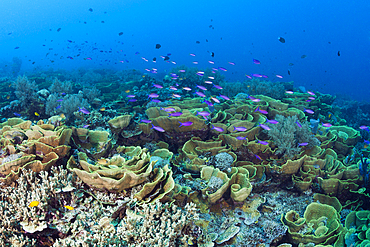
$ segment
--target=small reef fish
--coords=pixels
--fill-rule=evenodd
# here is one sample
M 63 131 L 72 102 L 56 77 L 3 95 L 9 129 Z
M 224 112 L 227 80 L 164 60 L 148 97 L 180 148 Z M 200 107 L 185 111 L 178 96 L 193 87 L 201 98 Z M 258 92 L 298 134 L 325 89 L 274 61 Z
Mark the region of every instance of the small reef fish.
M 62 102 L 64 100 L 62 99 L 58 99 L 57 102 Z
M 256 98 L 252 96 L 248 96 L 249 99 L 253 102 L 258 102 L 262 100 L 257 98 Z
M 160 110 L 163 110 L 167 112 L 174 112 L 177 110 L 175 108 L 171 107 L 167 107 L 165 108 L 160 108 Z
M 183 90 L 189 91 L 193 90 L 191 88 L 187 87 L 183 87 Z
M 224 95 L 222 95 L 220 94 L 219 96 L 224 99 L 226 100 L 230 100 L 230 98 Z
M 217 103 L 221 103 L 220 102 L 217 98 L 213 97 L 211 97 L 212 100 Z
M 218 89 L 224 89 L 222 87 L 218 85 L 214 85 L 215 88 Z
M 275 75 L 276 77 L 281 79 L 282 78 L 284 77 L 280 75 Z
M 267 115 L 268 113 L 266 110 L 260 109 L 258 106 L 255 111 L 256 113 L 257 111 L 263 114 Z
M 152 99 L 151 102 L 158 103 L 162 102 L 161 101 L 157 99 Z
M 269 131 L 270 129 L 271 131 L 270 127 L 264 124 L 261 124 L 257 125 L 264 129 Z
M 236 139 L 241 140 L 246 140 L 246 137 L 245 137 L 240 136 L 236 137 Z
M 176 87 L 170 86 L 171 87 L 168 89 L 173 90 L 175 91 L 178 90 Z
M 194 93 L 201 97 L 205 97 L 207 96 L 203 93 L 198 91 Z
M 222 67 L 218 67 L 219 70 L 223 71 L 227 71 L 227 69 Z
M 87 128 L 91 125 L 86 124 L 85 126 L 84 124 L 82 128 Z
M 78 107 L 80 112 L 81 112 L 85 114 L 90 114 L 90 113 L 86 108 L 82 107 L 83 108 L 79 107 Z
M 198 110 L 196 115 L 200 115 L 201 116 L 206 117 L 210 115 L 210 113 L 206 111 L 204 111 L 198 112 Z
M 159 89 L 162 89 L 164 87 L 161 85 L 157 84 L 153 84 L 153 86 Z
M 220 127 L 217 127 L 215 126 L 213 124 L 211 129 L 215 129 L 213 130 L 220 132 L 224 132 L 224 129 Z
M 260 160 L 262 160 L 261 157 L 256 154 L 255 153 L 255 157 Z
M 295 122 L 299 128 L 302 128 L 302 126 L 300 122 L 298 122 L 298 120 Z
M 294 92 L 292 91 L 287 90 L 287 91 L 284 92 L 287 94 L 294 94 Z
M 257 64 L 261 64 L 262 63 L 258 60 L 257 59 L 253 59 L 253 63 Z
M 314 111 L 310 109 L 304 109 L 305 112 L 310 114 L 314 114 Z
M 270 144 L 266 141 L 263 141 L 259 140 L 256 142 L 263 145 L 267 145 Z
M 74 208 L 74 207 L 66 205 L 64 205 L 65 208 L 69 210 L 73 210 Z
M 207 91 L 207 88 L 203 87 L 205 86 L 197 85 L 198 88 L 204 91 Z
M 204 83 L 208 84 L 212 84 L 214 82 L 210 81 L 204 81 Z
M 152 123 L 152 121 L 151 120 L 141 119 L 140 121 L 144 123 Z
M 369 127 L 367 126 L 361 125 L 363 126 L 358 127 L 362 130 L 365 130 L 369 132 Z
M 185 126 L 190 126 L 194 123 L 190 121 L 184 122 L 180 122 L 179 120 L 180 126 L 178 127 Z
M 278 124 L 279 122 L 278 121 L 273 119 L 274 120 L 266 120 L 267 123 L 274 124 Z
M 108 164 L 108 160 L 103 158 L 102 158 L 98 160 L 97 159 L 97 163 L 100 165 L 104 165 Z
M 34 207 L 39 205 L 39 201 L 32 201 L 29 205 L 29 207 Z
M 159 95 L 155 93 L 152 93 L 147 96 L 150 98 L 155 98 L 159 97 Z
M 323 123 L 322 126 L 325 127 L 331 127 L 333 125 L 329 123 Z
M 181 95 L 177 94 L 172 94 L 172 97 L 175 98 L 181 98 Z
M 165 132 L 165 131 L 162 127 L 158 126 L 154 126 L 152 123 L 152 128 L 150 129 L 154 129 L 160 132 Z
M 182 115 L 184 113 L 180 112 L 176 112 L 174 113 L 170 113 L 168 117 L 178 117 Z
M 14 112 L 13 114 L 18 117 L 21 117 L 21 114 Z
M 247 129 L 247 128 L 242 126 L 236 127 L 234 125 L 234 131 L 246 131 Z
M 313 96 L 316 96 L 314 95 L 316 94 L 311 91 L 307 91 L 307 93 Z
M 106 108 L 104 107 L 103 107 L 98 110 L 102 112 L 106 110 Z
M 286 42 L 284 38 L 282 37 L 278 37 L 279 42 L 284 43 Z
M 302 142 L 304 143 L 298 143 L 298 146 L 307 146 L 309 144 L 306 142 Z
M 137 100 L 138 99 L 134 99 L 132 98 L 127 101 L 129 102 L 136 102 Z
M 213 105 L 210 101 L 206 100 L 202 101 L 207 104 L 209 106 L 213 106 Z

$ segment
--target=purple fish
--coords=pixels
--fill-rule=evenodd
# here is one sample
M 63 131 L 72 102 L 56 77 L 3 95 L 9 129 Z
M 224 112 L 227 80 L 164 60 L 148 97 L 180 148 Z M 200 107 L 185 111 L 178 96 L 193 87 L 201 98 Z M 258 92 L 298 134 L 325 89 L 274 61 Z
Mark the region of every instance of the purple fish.
M 161 85 L 157 84 L 153 84 L 153 86 L 159 89 L 162 89 L 164 87 Z
M 178 127 L 185 126 L 190 126 L 194 123 L 190 121 L 184 122 L 180 122 L 179 120 L 180 126 Z
M 200 115 L 201 116 L 206 117 L 210 115 L 210 113 L 206 111 L 204 111 L 198 112 L 198 110 L 196 115 Z
M 139 120 L 144 123 L 152 123 L 152 121 L 150 120 L 144 119 Z
M 162 102 L 158 99 L 152 99 L 151 101 L 155 103 L 159 103 Z
M 213 106 L 213 105 L 210 101 L 206 100 L 202 101 L 207 104 L 209 106 Z
M 172 94 L 172 97 L 175 98 L 181 98 L 181 95 L 177 94 Z
M 154 129 L 160 132 L 165 132 L 165 131 L 162 127 L 156 126 L 155 127 L 152 123 L 152 128 L 150 129 Z
M 14 112 L 13 114 L 18 117 L 21 117 L 21 114 Z
M 258 111 L 263 114 L 266 114 L 267 116 L 268 112 L 266 110 L 260 109 L 258 106 L 256 110 L 255 111 L 255 112 Z
M 365 125 L 358 127 L 362 130 L 364 130 L 369 131 L 369 127 L 367 126 L 363 126 Z
M 255 157 L 260 160 L 262 160 L 261 157 L 256 154 L 255 153 Z
M 55 108 L 57 109 L 61 108 L 61 105 L 59 105 Z
M 226 100 L 230 100 L 230 98 L 226 97 L 228 96 L 222 95 L 220 93 L 220 97 Z
M 246 137 L 245 137 L 240 136 L 236 137 L 236 139 L 241 140 L 246 140 Z
M 307 93 L 313 96 L 316 94 L 311 91 L 307 91 Z
M 205 91 L 208 89 L 204 87 L 205 86 L 197 85 L 198 88 Z
M 223 71 L 227 71 L 228 70 L 222 67 L 218 67 L 219 70 Z
M 302 142 L 304 143 L 298 143 L 298 146 L 307 146 L 309 144 L 306 142 Z
M 201 97 L 206 97 L 206 95 L 204 93 L 196 91 L 198 92 L 194 93 Z
M 82 128 L 87 128 L 91 125 L 86 124 L 85 126 L 84 124 Z
M 314 114 L 314 111 L 310 109 L 304 109 L 304 111 L 310 114 Z
M 248 96 L 251 101 L 254 102 L 258 102 L 262 100 L 257 98 L 256 98 L 252 96 Z
M 134 95 L 128 95 L 125 97 L 132 98 L 137 97 Z
M 155 93 L 152 93 L 147 96 L 150 98 L 155 98 L 159 97 L 159 95 Z
M 224 89 L 222 87 L 218 85 L 214 85 L 215 88 L 218 89 Z
M 82 107 L 83 108 L 79 107 L 78 107 L 80 112 L 81 112 L 85 114 L 90 114 L 90 113 L 86 108 Z
M 298 120 L 295 122 L 299 128 L 302 128 L 301 122 L 300 124 L 298 121 Z
M 136 99 L 129 99 L 128 102 L 136 102 L 138 100 Z
M 62 99 L 58 99 L 57 102 L 62 102 L 64 100 Z
M 271 131 L 270 127 L 266 126 L 268 125 L 263 124 L 259 124 L 260 127 L 264 129 L 269 131 L 270 129 Z
M 260 74 L 250 74 L 254 77 L 262 78 L 261 77 L 263 76 Z
M 176 87 L 172 86 L 170 86 L 170 90 L 174 90 L 174 91 L 178 90 Z
M 213 129 L 219 132 L 224 132 L 224 129 L 220 127 L 217 127 L 215 126 L 213 124 L 211 129 Z
M 308 97 L 309 100 L 315 100 L 317 98 L 313 97 Z
M 270 144 L 266 141 L 263 141 L 259 140 L 256 142 L 263 145 L 267 145 Z
M 272 124 L 278 124 L 279 122 L 278 121 L 273 119 L 274 120 L 268 120 L 265 122 Z
M 180 112 L 176 112 L 174 113 L 170 113 L 168 117 L 178 117 L 182 115 L 184 113 Z
M 253 63 L 257 64 L 261 64 L 262 63 L 258 60 L 257 59 L 253 59 Z
M 236 127 L 234 125 L 234 131 L 246 131 L 247 129 L 247 128 L 242 126 Z
M 331 127 L 333 125 L 329 123 L 323 123 L 322 126 L 327 127 Z
M 289 90 L 285 91 L 286 94 L 294 94 L 294 92 Z

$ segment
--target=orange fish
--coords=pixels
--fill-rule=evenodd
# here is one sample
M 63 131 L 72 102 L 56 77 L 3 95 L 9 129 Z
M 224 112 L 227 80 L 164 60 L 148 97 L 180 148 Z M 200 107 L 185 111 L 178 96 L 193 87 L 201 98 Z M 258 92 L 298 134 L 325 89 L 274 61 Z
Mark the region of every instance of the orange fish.
M 29 205 L 29 207 L 34 207 L 39 205 L 39 201 L 32 201 Z

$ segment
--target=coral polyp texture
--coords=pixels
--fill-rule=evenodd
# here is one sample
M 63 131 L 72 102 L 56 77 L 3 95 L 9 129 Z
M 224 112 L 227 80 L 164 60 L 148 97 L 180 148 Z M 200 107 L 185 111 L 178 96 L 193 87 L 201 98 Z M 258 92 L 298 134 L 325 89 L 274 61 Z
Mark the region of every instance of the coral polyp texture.
M 51 71 L 31 76 L 20 76 L 11 81 L 16 99 L 1 109 L 3 121 L 0 126 L 0 245 L 5 246 L 249 246 L 332 246 L 339 247 L 367 246 L 370 242 L 369 190 L 370 158 L 368 126 L 360 123 L 348 125 L 340 107 L 333 105 L 334 96 L 295 88 L 293 82 L 273 82 L 259 79 L 231 84 L 216 70 L 200 70 L 181 66 L 160 78 L 130 70 L 117 72 L 96 70 L 83 70 L 63 75 Z

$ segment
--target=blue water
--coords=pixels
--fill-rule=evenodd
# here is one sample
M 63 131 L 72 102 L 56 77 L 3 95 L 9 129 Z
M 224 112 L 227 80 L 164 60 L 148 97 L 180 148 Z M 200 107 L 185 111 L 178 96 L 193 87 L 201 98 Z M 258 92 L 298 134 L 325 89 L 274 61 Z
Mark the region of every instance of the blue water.
M 278 1 L 267 0 L 251 1 L 175 1 L 152 0 L 146 1 L 111 0 L 107 1 L 87 0 L 74 1 L 70 0 L 56 1 L 37 0 L 33 1 L 19 0 L 6 1 L 2 0 L 0 8 L 0 66 L 10 64 L 13 57 L 18 57 L 22 59 L 21 73 L 38 69 L 73 69 L 83 66 L 89 68 L 137 69 L 142 70 L 156 68 L 160 72 L 168 72 L 172 67 L 180 65 L 206 67 L 225 67 L 227 71 L 222 72 L 228 81 L 245 80 L 245 75 L 255 73 L 265 74 L 273 81 L 294 81 L 296 87 L 302 85 L 309 89 L 331 94 L 342 93 L 361 101 L 370 101 L 368 95 L 370 91 L 370 2 L 362 0 L 354 1 L 294 1 L 290 0 Z M 169 63 L 159 57 L 171 53 Z M 278 37 L 283 37 L 287 43 L 279 42 Z M 253 63 L 252 58 L 262 62 L 258 65 Z M 155 48 L 155 44 L 161 44 L 160 50 Z M 282 75 L 283 79 L 276 78 L 275 74 Z M 157 57 L 157 63 L 152 62 L 153 57 Z M 194 65 L 193 61 L 198 61 L 199 65 Z M 214 52 L 215 56 L 211 57 L 210 52 Z M 215 61 L 213 66 L 208 60 Z M 195 57 L 189 56 L 194 53 Z

